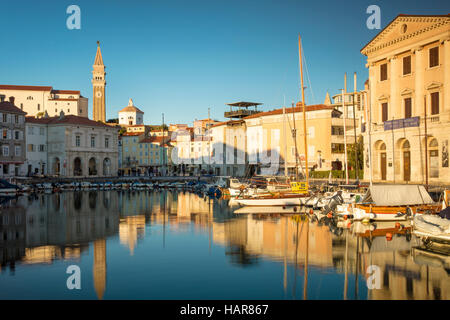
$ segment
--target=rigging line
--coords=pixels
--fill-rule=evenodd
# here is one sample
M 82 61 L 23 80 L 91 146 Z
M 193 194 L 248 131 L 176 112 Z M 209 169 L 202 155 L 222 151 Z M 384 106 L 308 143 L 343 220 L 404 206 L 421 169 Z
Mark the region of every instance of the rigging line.
M 302 55 L 305 62 L 305 67 L 308 80 L 310 91 L 311 89 L 311 94 L 313 102 L 313 104 L 316 104 L 316 102 L 312 87 L 309 75 L 309 73 L 307 65 L 306 57 L 303 49 L 302 51 Z

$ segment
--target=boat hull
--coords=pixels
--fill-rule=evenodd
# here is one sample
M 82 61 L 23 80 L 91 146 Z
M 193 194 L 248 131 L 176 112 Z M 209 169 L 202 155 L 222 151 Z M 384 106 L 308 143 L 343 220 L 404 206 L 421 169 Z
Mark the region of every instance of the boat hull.
M 258 198 L 252 199 L 236 199 L 235 201 L 241 205 L 248 206 L 297 206 L 301 205 L 301 198 L 299 197 L 297 198 L 280 198 L 262 199 Z

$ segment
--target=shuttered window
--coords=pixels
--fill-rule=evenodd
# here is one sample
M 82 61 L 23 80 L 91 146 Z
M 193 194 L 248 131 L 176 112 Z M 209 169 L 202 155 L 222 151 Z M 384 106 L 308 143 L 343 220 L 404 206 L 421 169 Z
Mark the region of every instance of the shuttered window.
M 408 56 L 403 58 L 403 75 L 407 75 L 411 73 L 411 56 Z
M 439 114 L 439 92 L 434 92 L 436 93 L 431 93 L 431 114 L 434 115 Z
M 434 67 L 439 65 L 439 47 L 434 47 L 429 50 L 429 68 Z
M 388 103 L 382 103 L 382 122 L 384 122 L 388 120 Z
M 388 80 L 387 79 L 387 65 L 386 63 L 381 65 L 380 66 L 380 81 Z
M 412 102 L 411 98 L 406 98 L 404 99 L 405 113 L 405 118 L 410 118 L 412 115 Z

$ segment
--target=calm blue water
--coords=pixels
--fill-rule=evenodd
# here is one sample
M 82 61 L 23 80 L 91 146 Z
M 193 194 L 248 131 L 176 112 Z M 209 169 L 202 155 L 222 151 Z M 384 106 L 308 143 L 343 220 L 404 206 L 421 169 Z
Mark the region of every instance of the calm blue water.
M 436 299 L 449 299 L 449 256 L 422 250 L 416 238 L 394 232 L 392 241 L 387 241 L 383 231 L 394 227 L 388 223 L 373 225 L 355 225 L 348 231 L 316 221 L 303 221 L 294 216 L 252 214 L 240 215 L 234 214 L 236 207 L 230 207 L 227 200 L 211 200 L 186 192 L 146 192 L 93 191 L 89 192 L 66 192 L 59 194 L 42 194 L 5 202 L 0 210 L 0 299 Z M 71 264 L 80 267 L 80 289 L 68 290 L 67 279 L 72 275 L 65 272 Z M 368 290 L 366 270 L 371 264 L 379 268 L 377 288 Z

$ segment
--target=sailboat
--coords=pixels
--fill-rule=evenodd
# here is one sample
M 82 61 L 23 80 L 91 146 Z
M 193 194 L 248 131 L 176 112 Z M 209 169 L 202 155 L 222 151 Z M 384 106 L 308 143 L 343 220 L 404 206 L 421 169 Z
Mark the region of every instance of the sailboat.
M 293 121 L 294 125 L 293 136 L 295 147 L 295 155 L 296 165 L 295 169 L 296 175 L 296 179 L 294 182 L 290 182 L 291 191 L 282 191 L 274 194 L 266 195 L 258 195 L 251 197 L 246 197 L 234 200 L 241 205 L 248 206 L 296 206 L 304 204 L 305 200 L 309 195 L 308 187 L 309 183 L 308 164 L 308 154 L 306 128 L 306 108 L 304 90 L 303 79 L 302 56 L 301 37 L 299 36 L 298 40 L 301 86 L 302 98 L 303 120 L 305 151 L 305 171 L 306 181 L 299 181 L 298 172 L 298 161 L 297 142 L 295 124 L 295 107 L 293 104 Z

